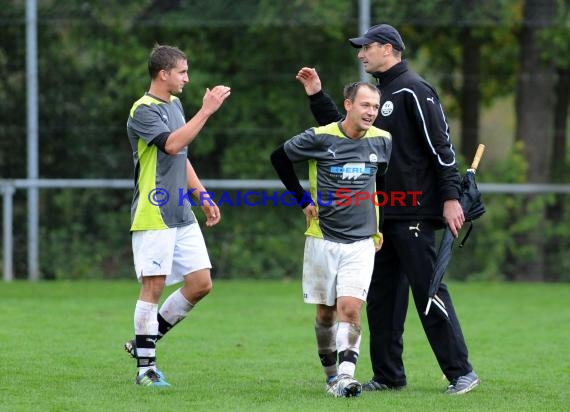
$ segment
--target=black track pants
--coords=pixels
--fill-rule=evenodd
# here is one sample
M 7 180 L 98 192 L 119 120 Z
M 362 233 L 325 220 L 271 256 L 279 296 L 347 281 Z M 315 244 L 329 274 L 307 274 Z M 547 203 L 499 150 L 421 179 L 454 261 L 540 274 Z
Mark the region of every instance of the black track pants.
M 448 320 L 433 306 L 427 317 L 423 314 L 427 303 L 429 286 L 436 256 L 435 245 L 435 230 L 429 222 L 407 221 L 385 221 L 383 227 L 384 243 L 381 250 L 376 254 L 373 274 L 367 301 L 367 313 L 370 335 L 370 352 L 375 381 L 391 386 L 406 386 L 406 376 L 402 358 L 404 325 L 408 304 L 409 284 L 421 322 L 429 342 L 439 364 L 446 377 L 451 380 L 470 372 L 472 368 L 468 360 L 468 353 L 461 329 L 445 284 L 441 285 L 438 295 L 444 302 L 449 315 Z

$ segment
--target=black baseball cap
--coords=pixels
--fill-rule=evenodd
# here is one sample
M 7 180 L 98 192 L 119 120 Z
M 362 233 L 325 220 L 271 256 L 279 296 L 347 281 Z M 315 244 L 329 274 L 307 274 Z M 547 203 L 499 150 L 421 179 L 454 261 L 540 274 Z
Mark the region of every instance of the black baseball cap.
M 393 48 L 399 51 L 403 51 L 405 47 L 403 40 L 398 31 L 390 25 L 386 24 L 379 24 L 368 29 L 365 34 L 360 37 L 350 38 L 349 41 L 353 47 L 360 48 L 364 45 L 374 42 L 385 44 L 390 43 L 393 47 Z

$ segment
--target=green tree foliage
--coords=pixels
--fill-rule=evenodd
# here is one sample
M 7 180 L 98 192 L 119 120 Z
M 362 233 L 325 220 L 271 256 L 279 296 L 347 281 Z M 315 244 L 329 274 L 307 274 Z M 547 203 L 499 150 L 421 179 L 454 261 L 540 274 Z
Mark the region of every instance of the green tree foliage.
M 26 131 L 25 127 L 26 117 L 26 101 L 25 86 L 26 82 L 25 61 L 26 46 L 25 39 L 25 27 L 23 23 L 23 8 L 18 6 L 13 2 L 8 2 L 2 9 L 0 20 L 2 27 L 2 34 L 0 38 L 0 103 L 2 108 L 0 112 L 0 169 L 2 178 L 12 178 L 24 176 L 26 172 L 25 154 L 26 146 Z
M 514 281 L 528 280 L 528 275 L 520 270 L 520 266 L 529 265 L 539 258 L 539 250 L 531 243 L 520 241 L 541 228 L 540 234 L 549 246 L 549 253 L 546 257 L 545 272 L 540 274 L 546 281 L 569 281 L 568 270 L 570 263 L 567 251 L 570 246 L 567 234 L 570 230 L 569 197 L 565 197 L 564 214 L 560 221 L 544 220 L 540 212 L 547 206 L 553 204 L 555 196 L 551 194 L 537 195 L 530 198 L 520 194 L 502 194 L 484 193 L 483 198 L 487 212 L 478 220 L 473 223 L 473 230 L 463 248 L 455 248 L 448 275 L 453 278 L 469 279 L 508 280 Z M 478 182 L 525 183 L 528 163 L 524 156 L 524 145 L 519 141 L 513 147 L 507 158 L 493 167 L 484 166 L 478 173 Z
M 271 151 L 288 138 L 314 125 L 307 98 L 294 76 L 302 65 L 318 69 L 326 90 L 340 104 L 342 85 L 357 79 L 359 63 L 346 39 L 357 34 L 357 3 L 340 0 L 298 0 L 277 2 L 269 0 L 194 0 L 107 0 L 99 3 L 74 0 L 47 0 L 38 2 L 38 50 L 40 98 L 40 178 L 133 178 L 132 159 L 125 128 L 130 106 L 148 88 L 147 55 L 155 43 L 175 44 L 188 54 L 190 81 L 180 96 L 188 119 L 199 109 L 205 89 L 221 83 L 232 87 L 232 96 L 206 126 L 188 151 L 201 179 L 277 179 L 268 159 Z M 482 105 L 490 104 L 494 98 L 513 92 L 518 52 L 514 26 L 522 17 L 522 0 L 485 1 L 472 8 L 461 7 L 462 1 L 390 1 L 372 2 L 372 22 L 388 22 L 398 27 L 406 40 L 407 56 L 422 74 L 437 85 L 450 115 L 458 116 L 461 90 L 461 32 L 467 26 L 480 44 L 481 71 L 480 96 Z M 129 231 L 130 190 L 41 190 L 40 208 L 41 237 L 40 266 L 43 278 L 131 277 L 133 272 Z M 222 204 L 222 224 L 204 231 L 217 277 L 299 277 L 303 245 L 304 216 L 296 206 L 240 207 Z M 6 1 L 0 12 L 0 168 L 3 178 L 23 178 L 26 174 L 25 0 Z M 487 211 L 466 246 L 470 256 L 452 260 L 454 276 L 499 278 L 512 259 L 521 259 L 526 252 L 517 243 L 517 233 L 528 231 L 536 221 L 520 211 L 517 197 L 490 196 Z M 26 275 L 26 193 L 20 190 L 15 197 L 15 272 L 20 278 Z M 518 148 L 492 172 L 482 171 L 482 181 L 516 182 L 526 166 Z M 543 35 L 555 46 L 542 49 L 556 57 L 560 70 L 568 69 L 563 60 L 567 34 L 562 25 Z M 546 225 L 545 232 L 563 246 L 565 225 Z M 551 257 L 552 266 L 570 267 L 562 247 Z M 554 268 L 547 277 L 555 280 L 560 272 Z M 562 223 L 569 205 L 558 211 Z M 200 208 L 194 208 L 199 221 L 204 221 Z M 298 169 L 302 178 L 307 167 L 300 165 Z M 221 196 L 221 189 L 214 189 L 214 198 Z
M 276 179 L 268 155 L 284 140 L 313 125 L 306 96 L 294 76 L 302 65 L 332 67 L 322 77 L 340 89 L 344 79 L 337 61 L 352 62 L 351 49 L 336 47 L 340 39 L 346 39 L 349 28 L 346 16 L 354 14 L 343 1 L 329 1 L 318 7 L 312 1 L 300 1 L 290 4 L 261 1 L 244 1 L 237 7 L 231 2 L 159 2 L 109 1 L 104 3 L 54 0 L 40 4 L 38 10 L 40 109 L 40 175 L 44 178 L 129 178 L 133 175 L 130 149 L 124 127 L 131 105 L 148 87 L 147 56 L 155 43 L 175 44 L 188 53 L 190 82 L 181 96 L 188 119 L 199 108 L 205 88 L 224 83 L 232 87 L 232 97 L 206 126 L 198 140 L 190 147 L 190 157 L 202 179 L 227 178 Z M 95 192 L 71 191 L 43 191 L 41 198 L 41 266 L 44 277 L 67 278 L 95 276 L 97 270 L 105 277 L 130 276 L 132 272 L 128 234 L 130 196 L 115 190 Z M 302 251 L 304 217 L 298 208 L 280 206 L 240 208 L 224 206 L 222 226 L 205 231 L 218 276 L 294 276 L 299 274 Z M 25 47 L 7 51 L 0 63 L 20 58 L 18 77 L 4 79 L 1 90 L 8 95 L 13 87 L 24 100 L 23 64 Z M 17 240 L 24 244 L 24 212 L 18 215 Z M 24 21 L 20 19 L 11 38 L 23 38 Z M 25 177 L 25 163 L 19 160 L 20 171 L 4 177 Z M 24 2 L 15 2 L 14 15 L 24 16 Z M 17 133 L 24 136 L 26 119 L 22 114 Z M 24 259 L 19 258 L 16 273 L 25 274 Z M 6 149 L 6 162 L 12 160 L 13 146 Z M 19 159 L 25 158 L 25 144 L 21 144 Z M 314 49 L 327 50 L 315 56 Z M 22 198 L 19 210 L 25 210 Z M 196 214 L 201 219 L 201 212 L 197 207 Z

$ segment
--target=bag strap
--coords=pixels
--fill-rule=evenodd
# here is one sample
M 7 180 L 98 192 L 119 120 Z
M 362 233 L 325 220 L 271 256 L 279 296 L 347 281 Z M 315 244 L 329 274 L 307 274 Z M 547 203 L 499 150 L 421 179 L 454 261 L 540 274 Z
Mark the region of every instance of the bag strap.
M 463 247 L 473 228 L 473 223 L 471 220 L 470 225 L 465 235 L 462 240 L 458 246 L 461 248 Z

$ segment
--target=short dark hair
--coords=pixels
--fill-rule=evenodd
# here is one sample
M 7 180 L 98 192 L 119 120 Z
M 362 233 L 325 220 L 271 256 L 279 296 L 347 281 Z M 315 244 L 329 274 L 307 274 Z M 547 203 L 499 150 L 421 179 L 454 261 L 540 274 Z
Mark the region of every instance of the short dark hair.
M 187 60 L 186 54 L 178 48 L 173 46 L 156 44 L 150 54 L 148 62 L 148 69 L 151 79 L 155 78 L 161 70 L 170 70 L 175 67 L 180 60 Z
M 360 87 L 367 87 L 367 88 L 380 94 L 380 92 L 377 87 L 372 84 L 367 82 L 363 82 L 359 81 L 360 82 L 356 82 L 349 84 L 346 85 L 343 90 L 344 98 L 349 100 L 354 101 L 357 93 Z

